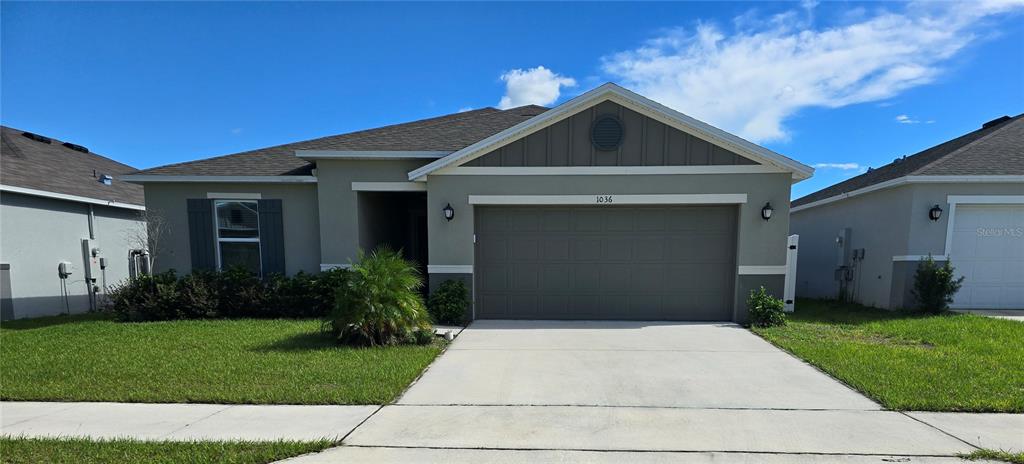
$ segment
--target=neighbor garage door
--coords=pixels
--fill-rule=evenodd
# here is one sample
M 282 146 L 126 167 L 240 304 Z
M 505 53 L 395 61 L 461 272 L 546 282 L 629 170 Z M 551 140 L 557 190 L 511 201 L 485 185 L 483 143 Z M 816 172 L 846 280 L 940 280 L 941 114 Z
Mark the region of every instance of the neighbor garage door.
M 954 297 L 953 308 L 978 308 L 1017 309 L 1024 308 L 1024 205 L 957 205 L 950 254 L 950 259 L 958 274 L 965 277 L 962 287 Z
M 544 319 L 703 320 L 730 320 L 732 316 L 733 282 L 735 274 L 736 210 L 734 206 L 582 207 L 476 207 L 476 318 Z

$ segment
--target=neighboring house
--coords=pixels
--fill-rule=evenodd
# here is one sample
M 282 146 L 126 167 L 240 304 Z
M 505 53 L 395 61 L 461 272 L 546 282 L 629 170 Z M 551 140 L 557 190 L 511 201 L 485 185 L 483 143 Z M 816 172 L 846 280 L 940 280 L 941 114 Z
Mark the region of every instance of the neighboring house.
M 121 174 L 136 169 L 90 152 L 86 147 L 3 126 L 0 150 L 0 316 L 1 320 L 87 311 L 101 300 L 108 287 L 129 277 L 129 250 L 145 246 L 145 223 L 139 218 L 144 209 L 142 187 L 121 180 Z M 60 262 L 65 262 L 71 274 L 61 279 L 58 269 Z
M 865 173 L 794 201 L 791 208 L 791 232 L 800 236 L 797 296 L 837 298 L 841 287 L 849 299 L 868 305 L 892 309 L 914 307 L 913 276 L 920 260 L 931 254 L 936 261 L 951 260 L 957 275 L 966 277 L 963 286 L 954 299 L 953 308 L 1024 308 L 1024 116 L 1004 117 L 985 123 L 980 129 Z
M 185 271 L 242 265 L 262 274 L 308 272 L 350 264 L 360 251 L 388 243 L 425 267 L 431 289 L 446 279 L 462 279 L 473 290 L 473 318 L 569 319 L 746 320 L 746 299 L 751 289 L 763 285 L 781 297 L 785 270 L 790 185 L 811 176 L 813 169 L 611 84 L 605 84 L 552 109 L 530 106 L 501 110 L 490 108 L 140 171 L 127 178 L 144 185 L 148 209 L 165 217 L 172 228 L 156 268 Z M 761 217 L 766 203 L 776 210 L 769 221 Z

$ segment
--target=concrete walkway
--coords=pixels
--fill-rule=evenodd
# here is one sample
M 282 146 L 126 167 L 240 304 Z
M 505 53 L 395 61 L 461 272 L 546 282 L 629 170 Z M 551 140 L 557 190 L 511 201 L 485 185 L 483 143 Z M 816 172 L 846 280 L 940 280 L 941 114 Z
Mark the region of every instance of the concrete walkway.
M 379 406 L 326 406 L 171 404 L 16 402 L 2 402 L 0 406 L 0 433 L 10 436 L 117 438 L 131 438 L 143 440 L 298 440 L 339 439 L 348 433 L 376 410 Z
M 1024 322 L 1024 309 L 1000 310 L 997 309 L 993 310 L 953 310 L 956 312 L 967 314 L 971 314 L 988 317 L 998 318 L 1017 321 L 1020 322 Z

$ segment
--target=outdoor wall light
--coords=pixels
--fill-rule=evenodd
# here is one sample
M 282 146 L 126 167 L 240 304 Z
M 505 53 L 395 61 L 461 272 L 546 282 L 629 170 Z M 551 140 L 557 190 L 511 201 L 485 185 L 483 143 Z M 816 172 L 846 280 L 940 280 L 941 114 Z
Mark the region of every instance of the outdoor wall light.
M 941 217 L 943 211 L 937 203 L 929 210 L 928 215 L 930 220 L 934 221 L 938 221 Z
M 455 212 L 454 211 L 453 207 L 449 203 L 443 208 L 443 212 L 444 216 L 447 221 L 451 221 L 454 217 Z
M 773 208 L 770 204 L 770 202 L 769 202 L 765 204 L 765 205 L 761 210 L 761 217 L 766 221 L 768 221 L 771 217 L 773 212 Z

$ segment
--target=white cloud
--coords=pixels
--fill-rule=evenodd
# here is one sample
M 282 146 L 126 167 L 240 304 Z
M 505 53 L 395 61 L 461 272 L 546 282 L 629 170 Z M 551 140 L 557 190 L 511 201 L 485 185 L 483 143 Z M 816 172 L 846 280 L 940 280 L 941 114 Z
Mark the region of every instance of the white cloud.
M 474 108 L 469 106 L 467 106 L 465 107 L 459 108 L 457 112 L 460 113 L 474 110 Z
M 915 124 L 920 123 L 920 121 L 912 118 L 904 114 L 900 114 L 895 117 L 896 122 L 903 124 Z
M 827 169 L 850 170 L 856 170 L 860 171 L 866 168 L 856 163 L 818 163 L 812 166 L 817 169 Z
M 789 134 L 783 122 L 803 108 L 816 107 L 835 108 L 858 103 L 884 101 L 909 88 L 932 82 L 942 73 L 942 64 L 978 37 L 984 17 L 1021 8 L 1024 0 L 962 3 L 914 3 L 901 6 L 902 11 L 863 12 L 839 26 L 815 29 L 794 11 L 758 21 L 749 12 L 732 21 L 736 30 L 729 35 L 714 24 L 701 23 L 692 29 L 676 29 L 646 42 L 643 46 L 602 58 L 604 71 L 640 93 L 697 118 L 756 141 L 786 140 Z M 801 5 L 809 11 L 812 1 Z
M 572 87 L 576 85 L 576 81 L 572 78 L 559 75 L 542 66 L 529 69 L 514 69 L 505 73 L 499 78 L 506 83 L 506 92 L 498 104 L 499 108 L 504 109 L 533 104 L 540 105 L 549 105 L 555 102 L 560 96 L 562 87 Z
M 243 129 L 241 128 L 233 128 L 229 131 L 233 135 L 240 135 L 243 131 Z

